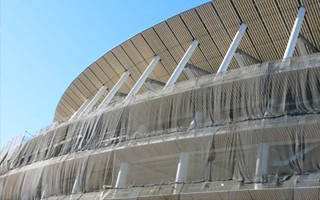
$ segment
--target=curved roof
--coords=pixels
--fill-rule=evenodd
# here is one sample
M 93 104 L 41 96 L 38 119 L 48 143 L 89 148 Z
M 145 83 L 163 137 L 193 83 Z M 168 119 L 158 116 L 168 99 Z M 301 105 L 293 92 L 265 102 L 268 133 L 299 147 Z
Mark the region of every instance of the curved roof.
M 241 22 L 245 22 L 249 27 L 241 41 L 239 48 L 247 55 L 244 59 L 246 65 L 253 64 L 254 59 L 250 59 L 250 56 L 262 62 L 267 61 L 281 59 L 284 53 L 287 43 L 296 15 L 299 6 L 306 6 L 306 14 L 300 32 L 307 41 L 320 50 L 320 12 L 320 4 L 318 0 L 294 0 L 290 1 L 284 0 L 215 0 L 186 11 L 160 23 L 134 36 L 103 55 L 80 74 L 69 86 L 60 99 L 55 112 L 54 121 L 58 121 L 70 117 L 82 104 L 85 100 L 94 96 L 104 84 L 110 90 L 127 68 L 132 74 L 121 88 L 119 92 L 127 94 L 151 61 L 155 54 L 160 55 L 161 60 L 149 77 L 154 80 L 166 83 L 172 73 L 192 41 L 194 37 L 200 42 L 200 46 L 196 49 L 189 62 L 196 76 L 200 76 L 204 73 L 215 73 L 218 69 Z M 233 57 L 229 67 L 231 69 L 240 67 Z M 181 74 L 178 81 L 187 80 L 186 74 Z M 139 93 L 147 91 L 148 87 L 143 86 Z M 311 49 L 307 47 L 308 53 L 312 53 Z M 294 55 L 299 55 L 296 48 Z

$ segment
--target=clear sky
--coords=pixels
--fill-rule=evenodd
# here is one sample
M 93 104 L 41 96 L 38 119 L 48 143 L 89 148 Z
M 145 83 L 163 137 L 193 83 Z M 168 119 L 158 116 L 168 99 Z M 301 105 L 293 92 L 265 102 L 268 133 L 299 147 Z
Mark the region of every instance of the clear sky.
M 1 121 L 0 148 L 13 138 L 27 131 L 33 134 L 42 128 L 52 123 L 55 110 L 60 98 L 69 85 L 86 67 L 112 48 L 140 32 L 158 23 L 179 13 L 209 1 L 209 0 L 114 0 L 30 0 L 26 1 L 16 0 L 2 0 L 1 5 L 1 93 L 0 101 L 1 105 Z

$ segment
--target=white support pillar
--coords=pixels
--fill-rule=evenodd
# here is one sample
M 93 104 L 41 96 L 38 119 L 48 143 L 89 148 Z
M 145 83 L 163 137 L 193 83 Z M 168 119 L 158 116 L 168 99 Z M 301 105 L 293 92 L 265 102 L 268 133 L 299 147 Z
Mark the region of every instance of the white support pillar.
M 49 194 L 48 196 L 48 184 L 46 184 L 43 190 L 41 195 L 41 199 L 44 199 L 48 198 Z
M 195 115 L 189 126 L 189 130 L 190 129 L 197 127 L 201 127 L 203 124 L 204 123 L 204 119 L 203 112 L 199 111 L 198 110 L 195 114 Z
M 176 81 L 180 75 L 190 58 L 195 50 L 198 46 L 199 45 L 199 41 L 197 40 L 193 40 L 191 44 L 182 58 L 177 66 L 175 70 L 167 82 L 164 88 L 169 87 L 167 86 L 172 86 Z
M 79 182 L 80 184 L 80 175 L 78 174 L 73 185 L 72 191 L 71 194 L 75 194 L 80 192 L 81 191 L 80 186 Z
M 181 183 L 186 181 L 187 175 L 188 163 L 189 157 L 189 153 L 187 152 L 181 152 L 180 155 L 179 159 L 179 163 L 177 169 L 175 181 L 177 183 Z
M 241 68 L 246 66 L 244 62 L 243 58 L 241 54 L 236 52 L 234 55 L 235 58 L 240 67 Z
M 266 143 L 259 143 L 257 147 L 257 158 L 256 162 L 255 179 L 255 189 L 261 189 L 263 184 L 262 184 L 264 180 L 263 180 L 267 174 L 268 172 L 268 168 L 269 150 L 269 145 Z
M 300 53 L 301 56 L 305 56 L 308 55 L 306 48 L 301 38 L 298 38 L 297 41 L 297 45 L 299 49 Z
M 195 79 L 195 77 L 190 68 L 185 67 L 184 70 L 187 75 L 188 79 L 190 80 Z
M 187 152 L 181 152 L 180 155 L 179 159 L 179 163 L 177 169 L 175 181 L 174 194 L 177 194 L 179 190 L 178 189 L 178 184 L 185 182 L 187 177 L 188 163 L 189 157 L 189 153 Z
M 300 7 L 298 11 L 298 13 L 292 30 L 291 33 L 286 49 L 283 58 L 283 60 L 287 59 L 291 57 L 292 57 L 295 47 L 299 34 L 300 30 L 304 17 L 305 12 L 305 8 L 304 7 Z
M 118 175 L 116 183 L 115 188 L 124 188 L 125 186 L 128 173 L 129 167 L 128 163 L 124 162 L 122 164 L 121 162 L 119 173 L 118 171 Z
M 241 23 L 241 24 L 238 31 L 235 36 L 224 58 L 217 72 L 218 73 L 222 73 L 226 71 L 238 46 L 246 30 L 247 26 L 245 23 Z
M 131 90 L 125 99 L 125 101 L 130 101 L 135 95 L 139 90 L 146 80 L 154 68 L 158 63 L 160 60 L 160 56 L 156 55 L 150 63 L 146 70 L 143 73 Z
M 97 109 L 100 109 L 104 107 L 105 106 L 107 106 L 112 99 L 120 88 L 124 83 L 131 73 L 128 71 L 126 71 L 120 78 L 108 94 L 100 104 Z
M 79 117 L 80 117 L 89 112 L 92 108 L 97 102 L 99 100 L 106 90 L 106 86 L 102 86 L 90 102 L 85 108 L 79 115 Z
M 85 108 L 89 103 L 90 102 L 89 99 L 86 99 L 84 102 L 76 112 L 70 117 L 69 122 L 78 117 L 78 116 Z

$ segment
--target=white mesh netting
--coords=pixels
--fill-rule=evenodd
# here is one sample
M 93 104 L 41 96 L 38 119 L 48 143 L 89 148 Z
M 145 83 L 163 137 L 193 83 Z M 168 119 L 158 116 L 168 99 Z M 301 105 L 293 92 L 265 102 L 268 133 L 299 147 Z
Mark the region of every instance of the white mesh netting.
M 1 158 L 0 173 L 0 189 L 1 199 L 65 198 L 78 199 L 100 199 L 135 198 L 166 195 L 183 195 L 195 192 L 204 194 L 210 192 L 238 191 L 251 189 L 282 188 L 284 192 L 278 195 L 290 194 L 302 187 L 319 186 L 320 170 L 320 139 L 319 135 L 320 125 L 320 61 L 319 54 L 306 58 L 277 63 L 268 63 L 230 71 L 223 75 L 209 75 L 196 80 L 185 82 L 167 90 L 145 94 L 126 104 L 119 103 L 74 122 L 61 124 L 57 127 L 30 140 L 21 146 L 10 156 Z M 188 153 L 186 176 L 183 183 L 175 183 L 178 163 L 181 151 Z M 120 167 L 124 162 L 126 166 L 126 177 L 121 190 L 115 189 Z

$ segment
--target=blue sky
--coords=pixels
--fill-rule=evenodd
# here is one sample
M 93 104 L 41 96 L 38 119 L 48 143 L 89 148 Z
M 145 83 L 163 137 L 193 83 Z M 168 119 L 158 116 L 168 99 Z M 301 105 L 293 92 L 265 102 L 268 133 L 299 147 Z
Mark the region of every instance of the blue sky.
M 14 0 L 2 0 L 1 5 L 1 95 L 0 99 L 1 107 L 1 122 L 0 147 L 4 145 L 13 138 L 27 131 L 33 134 L 42 128 L 52 123 L 54 112 L 60 98 L 63 93 L 72 81 L 89 65 L 109 50 L 138 33 L 174 15 L 209 1 L 205 0 L 121 0 L 32 0 L 25 1 Z

